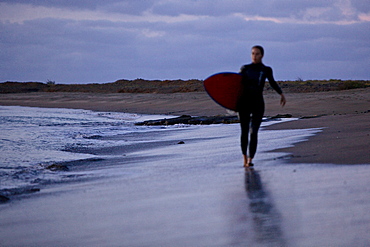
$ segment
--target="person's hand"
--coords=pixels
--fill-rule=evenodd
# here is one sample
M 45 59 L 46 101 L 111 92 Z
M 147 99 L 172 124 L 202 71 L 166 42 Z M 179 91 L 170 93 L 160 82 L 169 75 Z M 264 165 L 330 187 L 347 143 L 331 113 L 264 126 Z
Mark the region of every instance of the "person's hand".
M 281 94 L 280 104 L 283 108 L 284 107 L 286 103 L 286 99 L 284 95 L 285 94 Z

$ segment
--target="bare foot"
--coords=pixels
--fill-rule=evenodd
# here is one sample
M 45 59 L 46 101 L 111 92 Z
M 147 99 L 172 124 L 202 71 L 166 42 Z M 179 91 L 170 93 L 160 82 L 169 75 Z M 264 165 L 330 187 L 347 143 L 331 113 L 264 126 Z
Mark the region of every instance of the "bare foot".
M 247 156 L 248 155 L 243 155 L 244 161 L 244 167 L 248 167 L 253 166 L 252 159 Z
M 252 162 L 252 158 L 248 158 L 247 163 L 249 167 L 254 166 L 254 164 Z
M 248 161 L 248 157 L 245 155 L 243 155 L 244 165 L 244 167 L 247 167 Z
M 253 166 L 252 159 L 248 157 L 245 155 L 243 155 L 244 161 L 244 167 L 249 167 Z

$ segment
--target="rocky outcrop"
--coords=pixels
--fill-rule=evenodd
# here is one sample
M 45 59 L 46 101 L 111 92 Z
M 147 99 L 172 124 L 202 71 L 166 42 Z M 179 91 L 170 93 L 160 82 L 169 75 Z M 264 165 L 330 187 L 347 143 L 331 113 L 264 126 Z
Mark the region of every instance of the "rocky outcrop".
M 10 199 L 8 197 L 1 195 L 0 196 L 0 204 L 5 203 L 7 203 Z
M 54 164 L 47 166 L 46 169 L 53 171 L 68 171 L 69 169 L 66 165 L 58 164 Z
M 221 124 L 226 124 L 239 123 L 239 120 L 237 116 L 213 116 L 207 117 L 209 116 L 194 117 L 187 115 L 181 115 L 183 116 L 172 118 L 167 118 L 155 120 L 150 120 L 137 123 L 135 124 L 140 126 L 147 125 L 147 126 L 154 125 L 166 125 L 185 124 L 198 125 Z M 286 115 L 277 115 L 273 117 L 269 117 L 263 120 L 266 121 L 271 120 L 275 120 L 279 118 L 289 118 L 293 116 L 289 114 L 284 114 Z
M 223 123 L 225 124 L 236 123 L 239 121 L 237 116 L 222 116 L 204 117 L 206 116 L 200 117 L 194 117 L 187 115 L 181 115 L 183 116 L 172 118 L 168 118 L 156 120 L 150 120 L 142 122 L 136 123 L 136 125 L 165 125 L 186 124 L 203 124 L 207 125 L 212 124 L 218 124 Z

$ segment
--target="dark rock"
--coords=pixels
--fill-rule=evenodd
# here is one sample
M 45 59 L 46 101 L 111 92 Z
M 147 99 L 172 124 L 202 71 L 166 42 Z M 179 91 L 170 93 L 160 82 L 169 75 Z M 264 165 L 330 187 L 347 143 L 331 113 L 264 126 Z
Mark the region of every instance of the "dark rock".
M 93 136 L 83 137 L 86 139 L 102 139 L 102 136 L 98 135 L 91 135 Z
M 321 117 L 326 115 L 324 114 L 320 114 L 322 115 L 318 115 L 304 116 L 299 119 L 308 119 Z
M 0 204 L 3 203 L 7 203 L 10 199 L 8 197 L 1 195 L 0 196 Z
M 59 164 L 54 164 L 47 166 L 46 169 L 53 171 L 67 171 L 70 169 L 67 166 Z
M 40 188 L 32 188 L 28 190 L 28 193 L 31 193 L 40 192 Z
M 180 142 L 177 143 L 179 144 L 185 144 L 185 142 L 184 141 L 180 141 Z
M 290 114 L 278 114 L 272 117 L 270 118 L 290 118 L 293 116 Z
M 167 125 L 184 124 L 199 125 L 220 124 L 222 123 L 227 124 L 234 123 L 238 123 L 239 121 L 237 116 L 213 116 L 209 117 L 205 116 L 198 117 L 194 117 L 187 115 L 181 115 L 183 116 L 168 119 L 150 120 L 142 122 L 137 123 L 135 124 L 140 126 L 145 125 Z
M 29 186 L 25 186 L 27 187 L 16 188 L 4 189 L 0 191 L 0 193 L 3 195 L 0 195 L 0 203 L 5 203 L 10 200 L 8 197 L 9 196 L 15 196 L 24 194 L 28 194 L 35 193 L 40 191 L 40 188 Z
M 238 123 L 240 122 L 238 116 L 206 116 L 194 117 L 187 115 L 181 115 L 183 116 L 172 118 L 166 119 L 150 120 L 134 124 L 140 126 L 147 125 L 145 126 L 162 125 L 169 125 L 182 124 L 199 125 L 222 124 L 229 124 Z M 270 117 L 266 117 L 263 121 L 268 121 L 277 120 L 281 118 L 290 118 L 293 116 L 290 114 L 278 114 L 278 115 Z

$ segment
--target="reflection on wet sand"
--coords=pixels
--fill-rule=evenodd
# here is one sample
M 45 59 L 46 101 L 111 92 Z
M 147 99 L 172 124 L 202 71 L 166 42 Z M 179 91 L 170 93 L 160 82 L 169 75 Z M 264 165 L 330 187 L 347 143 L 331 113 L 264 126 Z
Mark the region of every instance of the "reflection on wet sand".
M 271 199 L 268 193 L 264 190 L 262 182 L 259 173 L 252 168 L 246 168 L 245 175 L 245 187 L 248 197 L 250 201 L 249 206 L 250 213 L 252 214 L 253 223 L 253 227 L 255 234 L 255 241 L 260 244 L 276 246 L 286 246 L 286 243 L 283 237 L 283 233 L 281 227 L 281 218 L 279 214 L 275 208 Z

